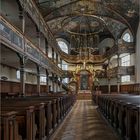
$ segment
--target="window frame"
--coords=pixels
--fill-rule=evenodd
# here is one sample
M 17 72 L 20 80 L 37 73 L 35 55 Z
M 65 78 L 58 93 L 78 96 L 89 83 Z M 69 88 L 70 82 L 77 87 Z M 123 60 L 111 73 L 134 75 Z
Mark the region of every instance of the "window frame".
M 131 58 L 130 59 L 130 54 L 128 54 L 122 57 L 121 58 L 121 66 L 130 66 L 130 62 Z
M 123 83 L 127 83 L 131 81 L 130 76 L 131 75 L 125 75 L 121 76 L 121 82 Z
M 131 42 L 131 36 L 129 32 L 127 32 L 123 35 L 122 39 L 126 42 Z

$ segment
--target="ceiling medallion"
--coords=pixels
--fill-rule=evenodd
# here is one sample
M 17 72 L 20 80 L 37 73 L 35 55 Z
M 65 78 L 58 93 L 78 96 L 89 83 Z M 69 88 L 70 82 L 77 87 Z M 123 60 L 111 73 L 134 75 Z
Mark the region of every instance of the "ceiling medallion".
M 105 21 L 100 17 L 94 15 L 86 14 L 78 14 L 74 15 L 70 17 L 65 18 L 61 23 L 61 26 L 64 31 L 69 33 L 70 34 L 77 35 L 81 35 L 85 36 L 97 34 L 100 32 L 102 32 L 105 27 Z

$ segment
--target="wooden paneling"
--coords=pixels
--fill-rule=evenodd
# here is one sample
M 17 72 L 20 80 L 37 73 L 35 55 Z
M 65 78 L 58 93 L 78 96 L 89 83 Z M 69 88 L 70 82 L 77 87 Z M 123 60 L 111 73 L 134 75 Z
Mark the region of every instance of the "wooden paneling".
M 3 93 L 20 93 L 20 83 L 18 82 L 4 81 L 0 81 L 1 83 L 1 91 L 0 92 Z
M 101 93 L 108 93 L 108 85 L 101 85 L 103 86 L 98 86 L 100 87 L 96 86 L 94 88 L 95 92 L 97 90 L 101 91 Z
M 41 93 L 45 93 L 48 92 L 48 86 L 46 85 L 41 85 L 40 87 L 40 91 Z
M 128 85 L 121 85 L 120 89 L 122 93 L 124 92 L 125 93 L 136 94 L 140 94 L 140 84 L 130 84 Z
M 0 81 L 1 85 L 0 83 L 1 90 L 0 88 L 0 93 L 6 93 L 4 94 L 9 93 L 13 93 L 17 94 L 20 93 L 20 89 L 21 91 L 20 87 L 20 83 L 19 82 L 5 81 Z M 37 85 L 29 84 L 26 83 L 25 86 L 25 91 L 26 95 L 36 95 L 37 93 Z M 40 88 L 40 92 L 42 93 L 46 93 L 48 91 L 48 87 L 45 85 L 41 85 Z
M 117 92 L 117 85 L 111 85 L 111 92 Z
M 138 95 L 139 94 L 140 96 L 140 84 L 130 84 L 128 85 L 120 85 L 120 93 L 121 93 L 135 94 Z M 108 85 L 103 85 L 99 87 L 98 90 L 101 90 L 102 93 L 108 93 Z M 111 93 L 117 93 L 117 85 L 111 85 L 110 89 L 111 87 Z M 94 89 L 95 91 L 97 87 L 94 87 Z

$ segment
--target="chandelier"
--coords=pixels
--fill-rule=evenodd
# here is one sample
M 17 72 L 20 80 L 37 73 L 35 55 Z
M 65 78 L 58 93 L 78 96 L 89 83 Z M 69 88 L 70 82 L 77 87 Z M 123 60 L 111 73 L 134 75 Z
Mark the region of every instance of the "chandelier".
M 79 6 L 78 4 L 79 10 L 77 11 L 73 11 L 71 15 L 71 16 L 65 18 L 61 23 L 61 25 L 64 31 L 65 32 L 69 35 L 70 39 L 69 41 L 70 43 L 70 47 L 71 51 L 75 53 L 79 56 L 79 61 L 84 60 L 83 63 L 87 63 L 87 62 L 90 58 L 90 56 L 94 54 L 95 50 L 96 52 L 98 48 L 97 47 L 99 43 L 99 33 L 104 31 L 104 22 L 102 18 L 95 15 L 91 15 L 88 10 L 89 10 L 86 4 L 87 1 L 86 0 L 82 0 Z

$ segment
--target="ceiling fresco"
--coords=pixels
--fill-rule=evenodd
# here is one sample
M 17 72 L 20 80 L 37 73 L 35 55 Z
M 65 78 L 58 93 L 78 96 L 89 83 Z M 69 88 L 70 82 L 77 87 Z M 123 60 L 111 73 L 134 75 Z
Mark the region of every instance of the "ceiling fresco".
M 65 38 L 69 43 L 71 39 L 71 35 L 78 33 L 82 34 L 86 33 L 87 34 L 95 34 L 99 36 L 99 41 L 101 41 L 105 38 L 110 37 L 114 39 L 115 40 L 117 40 L 126 29 L 129 29 L 132 33 L 135 36 L 138 23 L 139 19 L 139 0 L 35 0 L 36 4 L 37 5 L 45 20 L 51 29 L 54 35 L 54 36 L 64 38 Z

